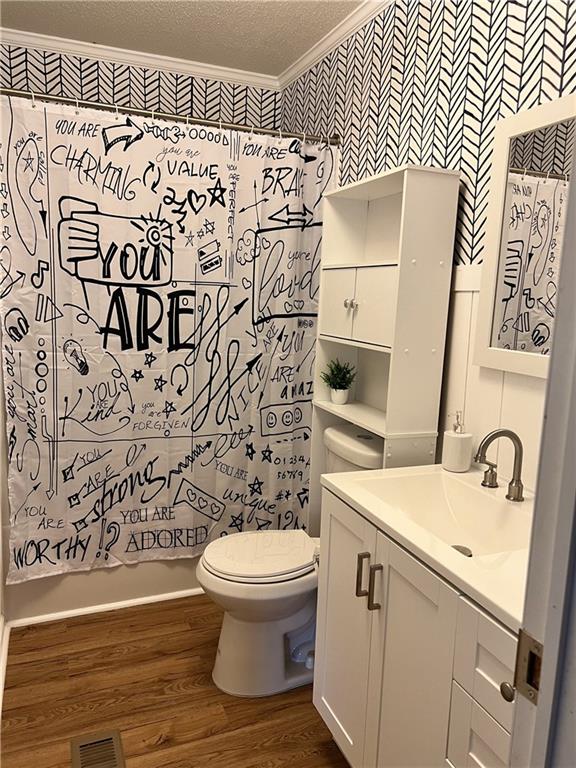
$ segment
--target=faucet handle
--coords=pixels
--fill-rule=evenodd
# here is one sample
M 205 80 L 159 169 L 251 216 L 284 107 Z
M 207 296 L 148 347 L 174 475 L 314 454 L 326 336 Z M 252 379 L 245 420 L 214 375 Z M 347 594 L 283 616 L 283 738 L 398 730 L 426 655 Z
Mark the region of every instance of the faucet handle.
M 487 466 L 488 468 L 484 473 L 484 477 L 481 485 L 490 488 L 498 488 L 497 475 L 497 464 L 489 460 L 484 456 L 478 453 L 474 458 L 474 461 Z

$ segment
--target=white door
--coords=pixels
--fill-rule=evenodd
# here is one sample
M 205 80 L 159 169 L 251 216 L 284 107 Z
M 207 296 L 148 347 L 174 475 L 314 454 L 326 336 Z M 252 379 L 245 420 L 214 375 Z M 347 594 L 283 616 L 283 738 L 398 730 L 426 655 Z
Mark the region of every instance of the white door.
M 322 293 L 319 305 L 320 309 L 319 332 L 327 335 L 350 339 L 352 335 L 352 324 L 355 288 L 356 270 L 352 268 L 345 268 L 341 269 L 324 269 L 322 273 Z
M 367 591 L 370 565 L 375 561 L 376 529 L 356 512 L 325 489 L 322 498 L 321 552 L 319 579 L 316 654 L 313 701 L 339 747 L 352 766 L 359 768 L 364 765 L 364 747 L 367 695 L 369 675 L 370 637 L 372 613 L 367 608 Z
M 379 682 L 381 687 L 380 715 L 377 733 L 377 753 L 375 762 L 366 761 L 366 765 L 388 768 L 423 766 L 427 768 L 445 765 L 457 613 L 458 593 L 425 566 L 382 534 L 378 533 L 377 559 L 383 566 L 373 599 L 383 607 L 374 613 L 372 647 L 374 690 Z M 369 698 L 370 713 L 377 709 L 374 697 Z M 385 590 L 386 595 L 379 599 L 379 589 Z M 384 662 L 377 668 L 380 658 Z
M 354 340 L 390 347 L 393 343 L 394 323 L 396 312 L 396 305 L 398 270 L 398 266 L 380 266 L 382 267 L 357 268 L 353 326 L 352 331 Z

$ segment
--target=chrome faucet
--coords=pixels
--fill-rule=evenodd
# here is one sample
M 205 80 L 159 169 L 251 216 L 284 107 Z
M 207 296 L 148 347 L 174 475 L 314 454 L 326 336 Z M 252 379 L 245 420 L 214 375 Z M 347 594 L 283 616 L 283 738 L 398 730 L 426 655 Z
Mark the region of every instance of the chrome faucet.
M 508 487 L 508 492 L 505 497 L 511 501 L 515 501 L 519 502 L 524 500 L 523 493 L 523 485 L 521 479 L 521 475 L 523 455 L 523 448 L 522 443 L 518 435 L 513 431 L 506 429 L 496 429 L 485 436 L 480 443 L 475 457 L 474 461 L 481 464 L 487 465 L 488 469 L 484 473 L 484 478 L 481 485 L 490 488 L 494 488 L 498 487 L 497 476 L 497 465 L 486 458 L 486 452 L 493 441 L 501 437 L 508 437 L 512 441 L 514 448 L 514 454 L 513 475 Z

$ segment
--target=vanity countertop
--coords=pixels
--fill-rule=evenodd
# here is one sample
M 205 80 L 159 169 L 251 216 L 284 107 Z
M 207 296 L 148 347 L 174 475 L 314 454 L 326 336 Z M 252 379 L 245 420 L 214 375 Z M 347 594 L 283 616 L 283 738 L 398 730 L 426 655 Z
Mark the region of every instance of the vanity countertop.
M 501 480 L 498 489 L 481 488 L 482 471 L 479 467 L 460 474 L 446 472 L 440 465 L 427 466 L 328 474 L 321 476 L 322 485 L 341 499 L 513 631 L 517 633 L 522 625 L 534 496 L 526 490 L 524 502 L 512 502 L 505 499 L 507 481 Z M 405 496 L 397 490 L 408 490 L 411 505 L 418 503 L 426 507 L 424 524 L 418 523 L 401 508 Z M 459 540 L 452 543 L 467 544 L 475 551 L 474 541 L 478 541 L 477 553 L 469 558 L 455 550 L 448 542 L 451 536 Z M 442 496 L 442 512 L 434 509 L 434 489 L 439 489 Z M 492 511 L 482 520 L 482 509 L 496 509 L 496 514 Z M 437 527 L 444 539 L 427 529 Z M 445 518 L 444 528 L 438 528 L 440 516 Z M 469 526 L 471 522 L 476 531 L 471 537 Z M 391 479 L 390 496 L 385 486 Z M 501 540 L 503 551 L 496 551 Z M 485 539 L 489 542 L 483 546 L 481 540 Z M 421 490 L 413 491 L 419 483 Z M 418 492 L 423 500 L 418 502 Z

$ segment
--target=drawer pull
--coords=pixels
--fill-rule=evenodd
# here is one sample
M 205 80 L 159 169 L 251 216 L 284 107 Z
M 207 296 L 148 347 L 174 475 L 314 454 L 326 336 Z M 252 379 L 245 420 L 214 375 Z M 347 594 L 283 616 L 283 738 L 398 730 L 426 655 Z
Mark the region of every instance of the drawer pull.
M 357 597 L 363 597 L 368 595 L 368 590 L 362 587 L 363 575 L 363 565 L 364 561 L 370 558 L 370 552 L 360 552 L 357 557 L 356 582 L 356 586 L 355 593 Z
M 500 692 L 503 698 L 508 702 L 513 702 L 515 698 L 516 691 L 514 687 L 511 683 L 507 682 L 502 682 L 500 685 Z
M 369 579 L 368 600 L 368 610 L 372 611 L 374 610 L 378 610 L 381 608 L 381 604 L 374 601 L 375 581 L 376 573 L 383 570 L 383 564 L 370 565 Z

